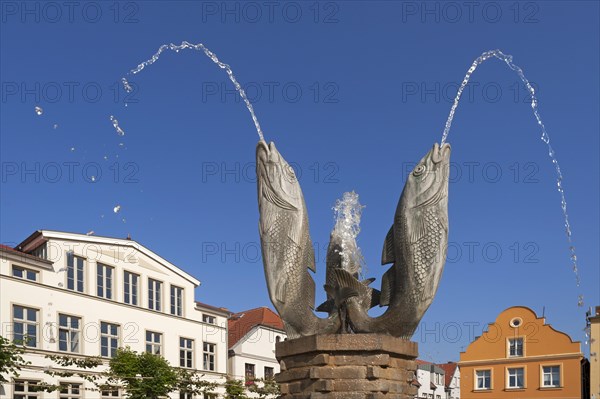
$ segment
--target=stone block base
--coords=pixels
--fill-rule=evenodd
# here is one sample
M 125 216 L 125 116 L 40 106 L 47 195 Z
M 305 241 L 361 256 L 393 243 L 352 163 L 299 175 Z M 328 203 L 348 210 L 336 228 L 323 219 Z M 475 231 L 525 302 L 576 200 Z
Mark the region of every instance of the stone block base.
M 276 356 L 281 366 L 281 372 L 275 377 L 280 386 L 282 399 L 413 399 L 417 392 L 417 387 L 412 385 L 416 366 L 415 360 L 418 355 L 417 343 L 385 335 L 373 334 L 334 334 L 332 335 L 319 335 L 284 341 L 276 344 Z

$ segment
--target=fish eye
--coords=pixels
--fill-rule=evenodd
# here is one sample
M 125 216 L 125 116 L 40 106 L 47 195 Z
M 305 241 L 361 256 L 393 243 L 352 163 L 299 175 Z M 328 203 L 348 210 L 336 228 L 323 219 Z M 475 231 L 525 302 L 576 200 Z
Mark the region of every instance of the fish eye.
M 287 174 L 290 178 L 290 179 L 294 180 L 296 178 L 294 170 L 290 165 L 287 165 L 287 167 L 285 169 L 287 173 Z
M 420 176 L 426 169 L 425 165 L 421 164 L 420 164 L 416 166 L 413 172 L 413 175 L 416 176 Z

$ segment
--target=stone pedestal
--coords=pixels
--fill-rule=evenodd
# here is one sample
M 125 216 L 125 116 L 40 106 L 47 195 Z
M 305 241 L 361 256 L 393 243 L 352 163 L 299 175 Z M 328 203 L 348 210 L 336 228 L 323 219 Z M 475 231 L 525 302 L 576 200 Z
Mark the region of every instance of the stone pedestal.
M 334 335 L 319 335 L 283 341 L 276 344 L 276 356 L 281 366 L 281 372 L 275 377 L 281 388 L 281 399 L 413 399 L 417 392 L 417 387 L 411 384 L 416 368 L 415 360 L 418 354 L 417 343 L 385 335 L 371 334 L 336 334 Z

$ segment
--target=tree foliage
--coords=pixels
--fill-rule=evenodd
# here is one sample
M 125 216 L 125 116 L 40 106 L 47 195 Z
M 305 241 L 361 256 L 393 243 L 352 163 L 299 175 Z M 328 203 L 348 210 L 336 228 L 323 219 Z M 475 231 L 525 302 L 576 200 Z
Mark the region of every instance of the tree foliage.
M 5 377 L 18 377 L 22 367 L 30 363 L 24 360 L 22 356 L 24 352 L 24 348 L 9 340 L 1 336 L 0 337 L 0 383 L 5 383 L 10 381 Z

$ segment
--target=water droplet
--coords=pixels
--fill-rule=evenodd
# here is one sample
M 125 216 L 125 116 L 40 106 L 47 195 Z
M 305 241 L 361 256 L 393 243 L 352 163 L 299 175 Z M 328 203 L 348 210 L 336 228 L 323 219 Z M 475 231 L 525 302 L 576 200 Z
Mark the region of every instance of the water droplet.
M 103 159 L 106 160 L 108 160 L 108 156 L 106 155 L 104 155 Z
M 126 78 L 123 77 L 121 80 L 125 90 L 127 93 L 131 93 L 133 90 L 133 89 L 129 83 Z M 127 106 L 127 103 L 124 105 Z
M 103 213 L 100 217 L 100 218 L 104 218 L 105 216 Z
M 124 218 L 122 218 L 122 222 L 125 223 L 126 223 L 126 219 Z
M 90 180 L 93 182 L 97 181 L 96 180 L 96 177 L 95 176 L 91 176 Z
M 578 297 L 578 301 L 577 305 L 578 307 L 582 307 L 584 306 L 584 302 L 583 295 L 579 295 Z
M 94 235 L 96 233 L 92 230 L 89 231 L 85 234 L 88 236 Z
M 43 109 L 41 107 L 37 106 L 34 109 L 35 113 L 39 116 L 43 114 Z
M 125 134 L 125 133 L 119 125 L 119 123 L 117 119 L 112 115 L 111 114 L 109 119 L 110 119 L 112 123 L 115 130 L 119 136 L 124 136 Z
M 116 205 L 113 209 L 114 213 L 118 213 L 121 209 L 121 205 Z
M 54 124 L 53 127 L 54 131 L 55 130 L 57 129 L 59 125 L 58 124 Z
M 72 152 L 76 151 L 75 150 L 75 147 L 71 147 L 70 150 Z

